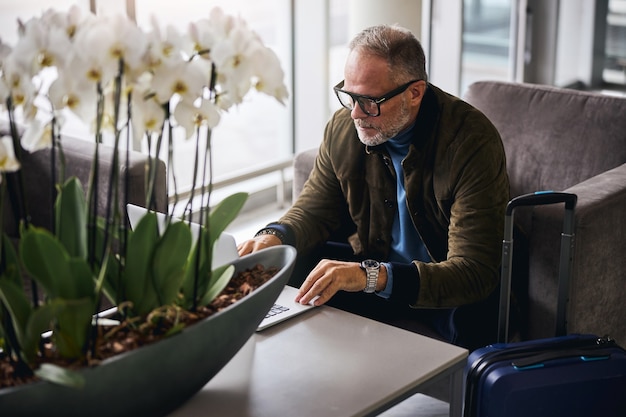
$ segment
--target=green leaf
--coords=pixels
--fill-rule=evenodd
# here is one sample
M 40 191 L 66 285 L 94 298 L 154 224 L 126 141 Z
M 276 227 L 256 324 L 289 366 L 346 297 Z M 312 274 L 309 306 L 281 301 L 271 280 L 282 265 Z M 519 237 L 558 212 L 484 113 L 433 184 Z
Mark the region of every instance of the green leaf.
M 203 227 L 199 232 L 199 237 L 191 253 L 181 288 L 183 297 L 182 306 L 188 309 L 194 305 L 194 285 L 197 285 L 196 297 L 199 301 L 209 286 L 210 270 L 210 258 L 208 257 L 210 244 L 208 231 Z M 200 247 L 197 245 L 203 245 Z
M 123 276 L 123 284 L 124 288 L 119 288 L 116 292 L 125 294 L 125 298 L 133 304 L 133 310 L 135 314 L 141 315 L 146 314 L 158 306 L 158 298 L 152 282 L 151 269 L 153 253 L 159 236 L 158 229 L 157 218 L 155 213 L 149 211 L 139 222 L 133 232 L 129 234 L 127 245 L 126 261 L 125 270 Z
M 97 253 L 105 253 L 101 261 L 100 270 L 97 271 L 96 284 L 97 296 L 101 292 L 107 297 L 112 304 L 116 305 L 120 303 L 124 296 L 124 292 L 122 283 L 123 279 L 121 275 L 122 267 L 122 262 L 125 262 L 125 255 L 122 257 L 110 250 L 103 252 L 104 229 L 100 218 L 98 218 L 98 226 L 96 236 L 96 247 Z M 116 230 L 112 236 L 119 236 Z M 111 229 L 117 230 L 116 227 Z
M 23 346 L 23 350 L 30 349 L 34 352 L 37 350 L 40 342 L 42 333 L 52 329 L 52 326 L 56 319 L 57 315 L 63 308 L 62 304 L 52 301 L 43 305 L 32 311 L 25 330 L 26 336 L 26 346 Z
M 60 296 L 55 283 L 61 276 L 65 281 L 71 274 L 71 270 L 69 264 L 69 255 L 65 249 L 47 230 L 34 227 L 30 227 L 24 232 L 20 241 L 20 252 L 23 264 L 27 270 L 44 288 L 50 297 L 56 297 Z
M 200 237 L 193 250 L 185 276 L 182 287 L 183 299 L 183 307 L 189 308 L 193 305 L 194 283 L 196 286 L 196 294 L 202 305 L 209 304 L 204 302 L 207 292 L 212 291 L 210 279 L 215 283 L 221 275 L 221 273 L 211 273 L 212 255 L 213 248 L 216 241 L 230 223 L 237 217 L 248 197 L 248 193 L 235 193 L 221 201 L 211 212 L 209 218 L 209 228 L 201 228 Z M 198 250 L 198 244 L 203 244 Z M 197 260 L 199 254 L 201 257 Z
M 59 311 L 63 310 L 63 304 L 57 301 L 52 300 L 32 311 L 32 313 L 29 318 L 26 328 L 26 332 L 28 337 L 38 342 L 41 338 L 42 333 L 51 330 L 54 322 Z
M 17 340 L 20 345 L 23 352 L 26 356 L 25 360 L 29 361 L 33 359 L 36 352 L 37 345 L 33 347 L 29 342 L 26 330 L 31 313 L 33 309 L 22 287 L 8 280 L 0 279 L 0 299 L 9 312 Z
M 0 276 L 0 280 L 3 279 L 7 279 L 12 282 L 19 286 L 23 285 L 22 275 L 19 258 L 13 244 L 11 240 L 8 236 L 5 235 L 2 237 L 3 241 L 2 248 L 4 257 L 5 267 L 4 273 Z
M 90 334 L 92 318 L 92 314 L 95 308 L 95 302 L 89 298 L 80 298 L 82 299 L 64 300 L 55 300 L 60 306 L 56 316 L 56 324 L 53 330 L 53 339 L 59 352 L 63 357 L 72 359 L 81 358 L 84 354 L 84 348 Z
M 231 265 L 227 264 L 226 264 L 212 270 L 211 277 L 211 278 L 207 285 L 207 289 L 209 289 L 214 286 L 216 282 L 220 279 L 224 273 Z
M 85 384 L 84 377 L 80 374 L 78 372 L 49 363 L 43 363 L 40 368 L 35 371 L 35 374 L 42 379 L 54 383 L 74 388 L 83 388 Z
M 120 262 L 118 256 L 110 256 L 105 259 L 107 263 L 104 271 L 105 273 L 104 281 L 102 283 L 102 292 L 112 304 L 117 305 L 123 296 L 122 288 L 121 281 L 122 283 L 122 278 L 120 274 Z
M 210 213 L 209 224 L 211 248 L 217 239 L 230 223 L 237 217 L 248 197 L 248 193 L 240 192 L 227 197 L 218 204 Z
M 94 290 L 91 270 L 84 259 L 70 258 L 64 246 L 45 229 L 31 227 L 23 235 L 20 242 L 20 251 L 23 263 L 28 271 L 43 287 L 50 298 L 74 299 L 89 295 L 93 296 Z
M 165 305 L 173 303 L 176 299 L 180 290 L 182 280 L 184 276 L 184 268 L 187 262 L 191 246 L 192 234 L 189 225 L 184 222 L 175 222 L 168 225 L 163 235 L 157 244 L 154 253 L 152 267 L 152 275 L 155 289 L 159 295 L 160 299 L 160 305 Z
M 167 337 L 169 337 L 181 332 L 185 327 L 185 324 L 183 323 L 178 323 L 174 325 L 165 333 L 166 338 Z
M 96 217 L 96 227 L 92 230 L 93 234 L 95 251 L 94 249 L 95 264 L 94 268 L 101 266 L 103 262 L 102 257 L 106 256 L 106 254 L 111 252 L 111 248 L 105 248 L 105 235 L 106 231 L 105 229 L 106 223 L 105 219 L 101 217 Z M 115 238 L 117 234 L 115 231 L 117 228 L 112 226 L 109 231 L 109 244 L 110 240 Z M 98 275 L 95 272 L 94 275 Z M 89 227 L 86 228 L 89 230 Z
M 64 280 L 58 280 L 68 284 L 68 288 L 62 290 L 62 298 L 75 299 L 86 297 L 91 298 L 95 298 L 96 293 L 94 276 L 88 263 L 85 259 L 77 258 L 70 258 L 70 264 L 71 276 Z
M 86 258 L 87 254 L 86 202 L 81 183 L 76 177 L 72 177 L 61 187 L 55 203 L 55 216 L 56 234 L 71 256 Z
M 228 284 L 234 273 L 235 269 L 233 265 L 227 265 L 224 271 L 221 275 L 217 273 L 219 271 L 215 270 L 213 275 L 219 276 L 211 286 L 207 292 L 202 299 L 201 305 L 207 305 L 211 303 L 224 289 Z

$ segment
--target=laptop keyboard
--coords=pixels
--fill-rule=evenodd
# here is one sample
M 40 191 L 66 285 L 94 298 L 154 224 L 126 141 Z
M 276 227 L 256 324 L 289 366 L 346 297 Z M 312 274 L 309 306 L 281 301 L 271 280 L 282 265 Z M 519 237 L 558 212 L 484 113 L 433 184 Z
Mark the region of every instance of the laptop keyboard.
M 268 318 L 284 312 L 289 310 L 289 307 L 286 307 L 278 304 L 274 304 L 265 317 Z

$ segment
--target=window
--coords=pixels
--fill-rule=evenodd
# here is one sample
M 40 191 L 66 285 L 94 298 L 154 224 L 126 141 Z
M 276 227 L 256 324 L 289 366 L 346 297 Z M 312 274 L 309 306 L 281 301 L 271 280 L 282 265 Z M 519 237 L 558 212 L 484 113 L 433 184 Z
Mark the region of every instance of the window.
M 511 71 L 511 51 L 510 40 L 514 35 L 511 29 L 511 0 L 494 0 L 485 2 L 478 0 L 463 0 L 463 24 L 461 70 L 461 93 L 473 82 L 481 79 L 500 80 L 509 80 L 513 78 Z
M 291 136 L 291 106 L 283 106 L 272 98 L 259 94 L 250 94 L 242 105 L 224 114 L 218 127 L 213 131 L 212 138 L 214 180 L 222 179 L 245 171 L 249 172 L 255 169 L 283 161 L 291 157 L 293 150 Z M 291 50 L 290 3 L 286 0 L 268 0 L 261 2 L 253 0 L 187 0 L 179 2 L 173 2 L 169 0 L 135 0 L 135 10 L 137 22 L 140 27 L 148 28 L 153 15 L 162 26 L 172 25 L 181 31 L 186 30 L 188 23 L 208 15 L 212 7 L 219 7 L 228 14 L 241 16 L 278 55 L 282 63 L 286 76 L 285 82 L 289 85 L 290 75 Z M 192 159 L 195 140 L 186 140 L 180 132 L 174 132 L 174 146 L 177 152 L 174 167 L 179 192 L 189 189 L 192 182 L 193 164 L 188 162 Z M 165 153 L 161 159 L 167 160 Z
M 254 0 L 183 0 L 179 1 L 163 0 L 110 0 L 56 1 L 53 6 L 42 0 L 24 0 L 20 2 L 4 2 L 0 7 L 0 39 L 13 46 L 17 40 L 17 18 L 25 21 L 52 7 L 57 10 L 65 11 L 75 4 L 98 13 L 128 13 L 136 18 L 137 24 L 145 30 L 150 29 L 150 21 L 153 16 L 162 27 L 172 25 L 181 31 L 186 30 L 189 22 L 208 16 L 211 8 L 220 7 L 228 14 L 241 16 L 262 39 L 264 43 L 277 53 L 285 73 L 285 81 L 291 95 L 291 52 L 292 48 L 291 15 L 291 0 L 265 0 L 261 2 Z M 214 182 L 230 177 L 276 164 L 284 166 L 293 153 L 291 97 L 285 107 L 274 99 L 261 94 L 250 93 L 243 104 L 230 110 L 222 116 L 220 124 L 212 133 Z M 192 183 L 192 161 L 195 141 L 185 139 L 181 131 L 175 131 L 173 135 L 176 157 L 173 168 L 176 178 L 178 193 L 189 189 Z M 62 133 L 91 140 L 89 129 L 70 115 Z M 167 162 L 166 148 L 160 158 Z M 170 185 L 170 195 L 175 190 Z
M 609 0 L 607 18 L 605 54 L 605 58 L 603 76 L 604 81 L 609 84 L 626 86 L 626 0 Z
M 341 0 L 331 0 L 329 10 L 329 43 L 328 47 L 329 59 L 329 72 L 330 84 L 329 89 L 338 82 L 342 80 L 345 62 L 348 53 L 349 31 L 349 14 L 348 2 Z M 334 111 L 341 107 L 335 94 L 329 94 L 329 110 Z

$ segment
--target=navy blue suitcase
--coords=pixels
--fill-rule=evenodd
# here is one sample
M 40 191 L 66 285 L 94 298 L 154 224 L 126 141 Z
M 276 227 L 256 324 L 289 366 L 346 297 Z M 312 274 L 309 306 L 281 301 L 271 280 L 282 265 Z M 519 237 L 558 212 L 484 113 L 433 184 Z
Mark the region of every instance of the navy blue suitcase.
M 554 338 L 504 344 L 496 344 L 476 350 L 469 356 L 466 378 L 465 416 L 479 417 L 546 417 L 565 416 L 569 417 L 584 416 L 621 417 L 626 416 L 626 352 L 608 338 L 600 338 L 594 335 L 570 335 Z
M 518 197 L 508 204 L 505 219 L 505 236 L 503 243 L 498 341 L 507 341 L 511 274 L 513 223 L 513 212 L 516 207 L 522 206 L 565 203 L 565 212 L 561 248 L 555 337 L 514 343 L 498 343 L 478 349 L 470 354 L 465 372 L 465 394 L 464 417 L 492 417 L 595 416 L 626 417 L 626 351 L 608 337 L 599 337 L 595 335 L 567 335 L 565 314 L 569 288 L 569 280 L 574 232 L 574 211 L 577 195 L 564 193 L 542 192 Z

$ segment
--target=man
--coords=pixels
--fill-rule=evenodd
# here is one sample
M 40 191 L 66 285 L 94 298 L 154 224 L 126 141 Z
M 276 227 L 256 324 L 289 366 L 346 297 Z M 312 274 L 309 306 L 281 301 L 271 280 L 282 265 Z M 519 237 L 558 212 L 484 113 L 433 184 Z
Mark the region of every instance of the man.
M 334 89 L 343 108 L 336 112 L 327 125 L 314 168 L 297 201 L 278 222 L 269 224 L 252 239 L 239 245 L 240 255 L 278 244 L 292 244 L 298 249 L 300 262 L 316 254 L 323 257 L 301 283 L 297 299 L 300 303 L 330 304 L 379 320 L 471 348 L 493 342 L 496 334 L 497 311 L 496 307 L 504 213 L 509 196 L 504 150 L 498 132 L 482 113 L 461 100 L 428 83 L 423 50 L 418 40 L 405 28 L 383 25 L 365 29 L 350 42 L 343 80 Z M 345 256 L 335 249 L 341 245 L 327 245 L 321 253 L 319 248 L 346 225 L 346 217 L 353 229 L 347 238 L 351 252 Z

